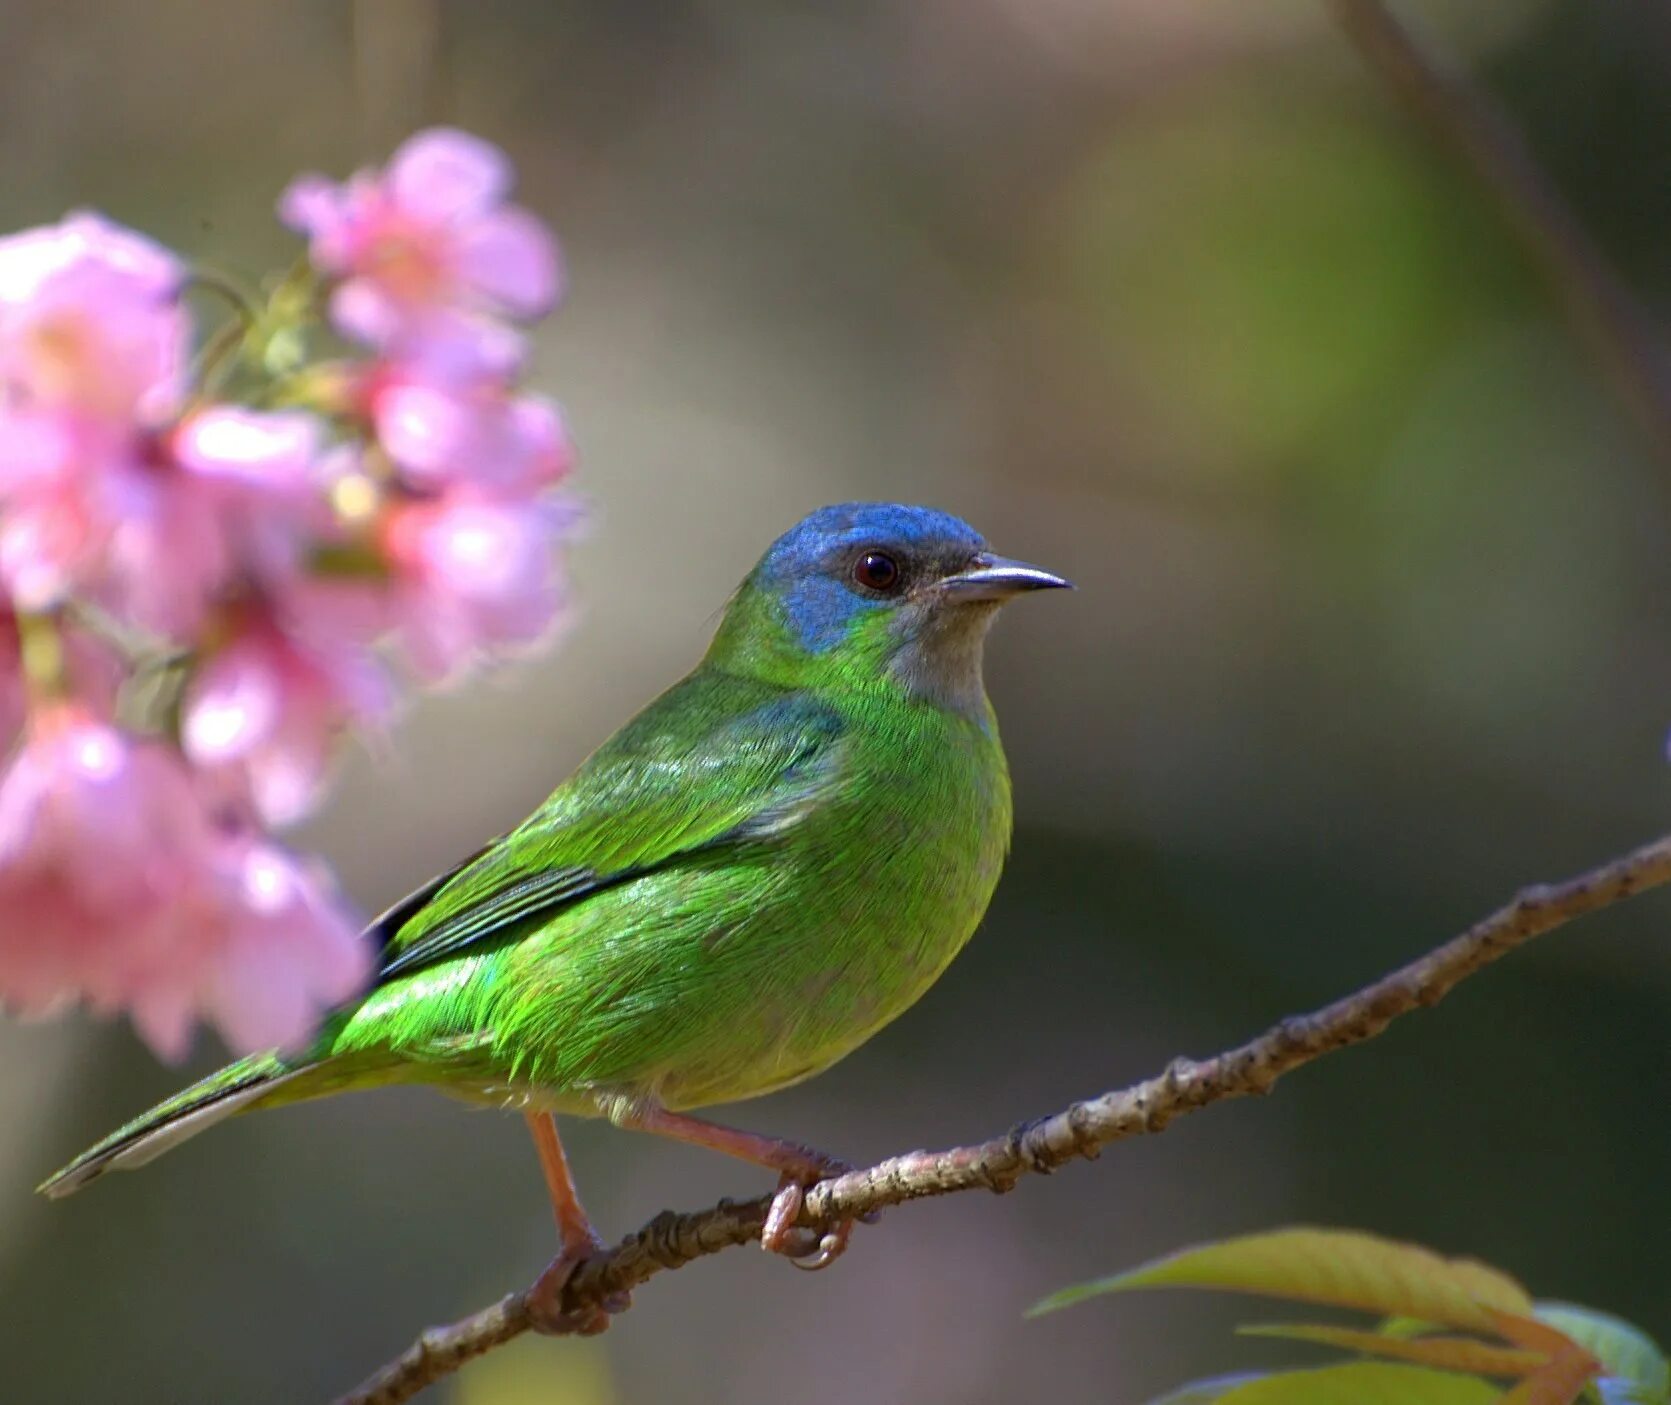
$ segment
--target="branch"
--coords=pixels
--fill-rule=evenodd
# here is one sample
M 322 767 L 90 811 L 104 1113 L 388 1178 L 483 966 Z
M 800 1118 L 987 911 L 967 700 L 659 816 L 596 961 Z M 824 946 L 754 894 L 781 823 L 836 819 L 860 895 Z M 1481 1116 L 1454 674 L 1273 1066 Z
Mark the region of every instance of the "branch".
M 1380 0 L 1326 0 L 1336 22 L 1364 59 L 1417 119 L 1470 170 L 1495 199 L 1514 234 L 1555 292 L 1566 314 L 1636 417 L 1659 457 L 1671 463 L 1671 364 L 1655 322 L 1544 172 L 1504 110 L 1459 69 L 1434 52 Z
M 915 1151 L 819 1184 L 807 1192 L 800 1223 L 818 1228 L 908 1201 L 979 1188 L 1007 1192 L 1028 1172 L 1046 1173 L 1077 1159 L 1093 1159 L 1110 1142 L 1161 1131 L 1174 1119 L 1222 1100 L 1268 1092 L 1282 1075 L 1327 1053 L 1373 1038 L 1403 1014 L 1437 1003 L 1457 984 L 1533 937 L 1671 880 L 1671 836 L 1665 837 L 1563 883 L 1533 887 L 1447 943 L 1361 989 L 1308 1015 L 1292 1017 L 1239 1046 L 1202 1061 L 1179 1058 L 1157 1077 L 1071 1106 L 981 1143 L 938 1152 Z M 660 1272 L 759 1238 L 771 1198 L 763 1197 L 684 1214 L 666 1211 L 614 1247 L 582 1262 L 565 1288 L 564 1307 L 575 1311 L 642 1284 Z M 471 1360 L 530 1329 L 527 1289 L 455 1323 L 423 1332 L 415 1344 L 335 1405 L 397 1405 Z

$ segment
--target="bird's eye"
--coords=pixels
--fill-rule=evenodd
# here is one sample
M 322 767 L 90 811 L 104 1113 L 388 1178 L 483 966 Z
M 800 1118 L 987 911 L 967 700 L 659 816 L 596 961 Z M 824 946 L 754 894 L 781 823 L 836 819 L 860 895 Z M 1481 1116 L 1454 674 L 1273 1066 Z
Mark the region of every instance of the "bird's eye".
M 886 552 L 871 550 L 860 555 L 854 564 L 853 577 L 858 584 L 870 590 L 885 593 L 894 590 L 902 577 L 897 560 Z

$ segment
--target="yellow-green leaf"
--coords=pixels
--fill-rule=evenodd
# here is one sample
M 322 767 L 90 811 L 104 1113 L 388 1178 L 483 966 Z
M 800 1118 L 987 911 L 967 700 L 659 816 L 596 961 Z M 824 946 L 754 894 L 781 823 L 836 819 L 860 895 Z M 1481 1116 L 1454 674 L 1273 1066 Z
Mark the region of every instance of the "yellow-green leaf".
M 1435 1324 L 1417 1318 L 1405 1317 L 1389 1317 L 1380 1322 L 1376 1329 L 1382 1335 L 1401 1338 L 1412 1338 L 1430 1334 L 1435 1331 Z
M 1518 1379 L 1547 1364 L 1549 1356 L 1537 1351 L 1498 1346 L 1472 1338 L 1451 1336 L 1395 1337 L 1372 1331 L 1313 1324 L 1262 1324 L 1238 1328 L 1239 1334 L 1316 1343 L 1368 1355 L 1374 1355 L 1442 1370 Z
M 1609 1314 L 1565 1303 L 1543 1302 L 1535 1305 L 1535 1318 L 1559 1330 L 1589 1351 L 1600 1361 L 1605 1376 L 1625 1387 L 1611 1392 L 1616 1399 L 1631 1399 L 1645 1405 L 1671 1405 L 1671 1362 L 1656 1342 L 1634 1325 Z
M 1189 1249 L 1131 1271 L 1062 1290 L 1031 1308 L 1029 1316 L 1052 1310 L 1101 1294 L 1145 1287 L 1177 1286 L 1237 1291 L 1359 1309 L 1381 1315 L 1413 1317 L 1472 1331 L 1495 1332 L 1492 1311 L 1524 1316 L 1533 1309 L 1529 1296 L 1514 1279 L 1477 1261 L 1447 1259 L 1426 1249 L 1357 1232 L 1301 1227 L 1253 1235 Z
M 1236 1387 L 1217 1398 L 1215 1405 L 1497 1405 L 1499 1390 L 1478 1377 L 1385 1363 L 1353 1363 L 1339 1366 L 1270 1375 Z

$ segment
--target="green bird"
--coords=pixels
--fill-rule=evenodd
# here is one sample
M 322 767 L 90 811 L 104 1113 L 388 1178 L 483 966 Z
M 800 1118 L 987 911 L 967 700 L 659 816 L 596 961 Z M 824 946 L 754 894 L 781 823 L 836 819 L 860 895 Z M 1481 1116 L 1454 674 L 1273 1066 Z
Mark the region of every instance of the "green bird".
M 372 988 L 331 1015 L 305 1052 L 248 1057 L 199 1082 L 119 1129 L 48 1179 L 39 1190 L 63 1197 L 111 1169 L 135 1167 L 231 1115 L 389 1083 L 427 1084 L 466 1100 L 520 1110 L 530 1123 L 556 1213 L 561 1251 L 536 1285 L 535 1318 L 547 1331 L 599 1331 L 607 1316 L 564 1317 L 561 1292 L 575 1265 L 599 1246 L 570 1180 L 554 1117 L 585 1115 L 722 1151 L 781 1173 L 763 1245 L 816 1268 L 840 1254 L 852 1227 L 842 1223 L 816 1241 L 795 1225 L 805 1186 L 847 1168 L 821 1152 L 697 1119 L 688 1110 L 765 1095 L 828 1069 L 926 992 L 977 928 L 999 877 L 1012 831 L 1009 775 L 982 675 L 983 640 L 1000 605 L 1020 594 L 1069 584 L 1042 569 L 993 555 L 971 526 L 937 510 L 893 504 L 844 504 L 815 511 L 778 540 L 736 591 L 702 663 L 605 742 L 529 819 L 388 910 L 367 931 L 382 953 Z

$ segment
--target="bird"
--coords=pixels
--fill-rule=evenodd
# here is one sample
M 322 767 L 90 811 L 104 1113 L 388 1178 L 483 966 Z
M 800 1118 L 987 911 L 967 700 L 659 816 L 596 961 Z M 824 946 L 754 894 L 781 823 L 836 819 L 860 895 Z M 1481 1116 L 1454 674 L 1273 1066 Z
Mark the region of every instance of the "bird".
M 776 540 L 733 593 L 701 663 L 604 742 L 529 818 L 391 907 L 366 929 L 379 954 L 369 989 L 326 1017 L 316 1038 L 300 1052 L 259 1054 L 228 1065 L 121 1127 L 44 1181 L 42 1194 L 63 1197 L 113 1169 L 135 1168 L 230 1116 L 354 1090 L 415 1083 L 526 1117 L 556 1216 L 559 1250 L 528 1298 L 535 1326 L 552 1333 L 601 1331 L 625 1300 L 565 1311 L 563 1286 L 601 1242 L 581 1205 L 558 1131 L 557 1116 L 590 1116 L 728 1154 L 780 1174 L 761 1244 L 804 1267 L 824 1267 L 847 1247 L 851 1220 L 819 1232 L 796 1225 L 806 1187 L 851 1168 L 818 1150 L 701 1119 L 694 1110 L 766 1095 L 824 1071 L 914 1004 L 967 943 L 984 915 L 1009 850 L 1013 813 L 1008 767 L 983 678 L 983 641 L 1000 606 L 1024 594 L 1070 586 L 1062 576 L 994 553 L 969 524 L 940 510 L 894 503 L 844 503 L 815 510 Z

